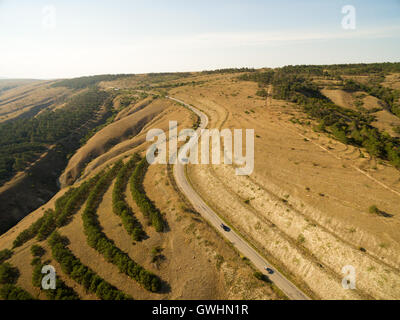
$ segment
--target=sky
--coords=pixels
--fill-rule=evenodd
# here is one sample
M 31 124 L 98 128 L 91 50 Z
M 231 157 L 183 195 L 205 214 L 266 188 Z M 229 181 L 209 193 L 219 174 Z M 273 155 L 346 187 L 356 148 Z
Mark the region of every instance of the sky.
M 363 0 L 281 0 L 277 1 L 263 0 L 114 0 L 0 0 L 0 77 L 48 79 L 63 78 L 100 74 L 194 71 L 233 67 L 277 67 L 285 65 L 400 61 L 400 0 L 383 0 L 379 1 Z M 350 11 L 342 12 L 344 6 L 353 6 Z

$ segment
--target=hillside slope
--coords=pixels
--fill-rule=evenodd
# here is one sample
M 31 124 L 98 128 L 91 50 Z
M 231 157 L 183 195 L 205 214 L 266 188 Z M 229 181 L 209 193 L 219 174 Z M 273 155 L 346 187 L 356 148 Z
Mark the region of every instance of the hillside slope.
M 70 86 L 96 81 L 99 89 L 113 97 L 101 105 L 98 114 L 102 120 L 85 129 L 79 137 L 79 143 L 69 156 L 58 176 L 62 188 L 49 196 L 50 200 L 32 212 L 0 237 L 0 263 L 19 269 L 19 276 L 7 281 L 35 298 L 54 299 L 63 295 L 83 299 L 285 299 L 279 289 L 266 278 L 259 280 L 251 263 L 239 253 L 191 207 L 190 202 L 177 188 L 170 165 L 147 165 L 144 157 L 151 143 L 145 140 L 149 129 L 169 130 L 169 121 L 177 121 L 179 130 L 196 127 L 199 119 L 189 109 L 165 97 L 170 96 L 186 102 L 208 115 L 210 128 L 255 129 L 255 168 L 251 176 L 236 176 L 234 164 L 187 165 L 187 177 L 196 191 L 214 211 L 281 272 L 313 299 L 400 299 L 400 213 L 400 142 L 398 138 L 400 94 L 397 89 L 398 74 L 385 65 L 366 75 L 363 65 L 343 66 L 304 66 L 254 70 L 219 70 L 214 72 L 140 75 L 76 80 Z M 53 264 L 62 283 L 57 295 L 38 288 L 38 271 L 43 264 Z M 344 290 L 342 268 L 350 265 L 356 269 L 357 285 L 355 290 Z M 12 202 L 10 209 L 18 206 L 19 196 L 14 193 Z M 51 172 L 51 165 L 42 170 Z

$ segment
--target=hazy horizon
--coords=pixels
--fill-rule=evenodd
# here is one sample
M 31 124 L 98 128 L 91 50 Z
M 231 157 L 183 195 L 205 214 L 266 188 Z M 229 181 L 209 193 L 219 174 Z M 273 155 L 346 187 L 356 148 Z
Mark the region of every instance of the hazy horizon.
M 278 2 L 255 0 L 245 2 L 236 0 L 208 1 L 199 2 L 178 0 L 164 1 L 87 1 L 83 3 L 76 1 L 20 1 L 2 0 L 0 4 L 0 40 L 3 47 L 0 53 L 0 76 L 10 79 L 55 79 L 104 74 L 202 71 L 222 68 L 249 67 L 257 68 L 304 64 L 308 65 L 386 62 L 400 62 L 400 0 L 388 0 L 377 3 L 369 0 L 348 2 L 337 0 L 321 3 L 314 0 L 292 1 L 287 0 Z M 342 12 L 343 7 L 350 4 L 355 8 L 354 29 L 344 29 L 342 23 L 347 14 Z

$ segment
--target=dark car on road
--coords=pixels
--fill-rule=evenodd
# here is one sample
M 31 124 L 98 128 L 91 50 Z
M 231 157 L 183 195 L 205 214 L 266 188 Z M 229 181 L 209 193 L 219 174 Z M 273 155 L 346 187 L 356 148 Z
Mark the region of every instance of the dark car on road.
M 268 274 L 272 275 L 273 273 L 274 275 L 274 270 L 270 269 L 272 268 L 265 267 L 264 269 L 268 272 Z
M 221 227 L 224 231 L 229 232 L 232 230 L 227 226 L 225 224 L 221 224 Z

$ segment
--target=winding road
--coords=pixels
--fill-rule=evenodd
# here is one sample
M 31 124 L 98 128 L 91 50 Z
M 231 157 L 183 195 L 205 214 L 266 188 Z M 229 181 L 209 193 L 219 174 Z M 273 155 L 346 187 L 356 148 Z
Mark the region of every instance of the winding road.
M 174 167 L 174 176 L 178 186 L 198 212 L 227 239 L 231 242 L 233 246 L 253 263 L 256 268 L 260 270 L 263 274 L 267 275 L 272 282 L 291 300 L 311 300 L 308 296 L 299 289 L 294 284 L 278 271 L 234 230 L 230 230 L 229 232 L 225 232 L 221 227 L 224 222 L 215 211 L 211 209 L 197 193 L 187 179 L 185 172 L 185 163 L 178 162 Z M 202 112 L 190 105 L 176 98 L 168 97 L 168 98 L 185 106 L 200 117 L 201 122 L 197 132 L 200 136 L 201 129 L 205 129 L 209 122 L 208 117 Z M 269 268 L 274 270 L 274 274 L 269 274 L 264 268 Z

